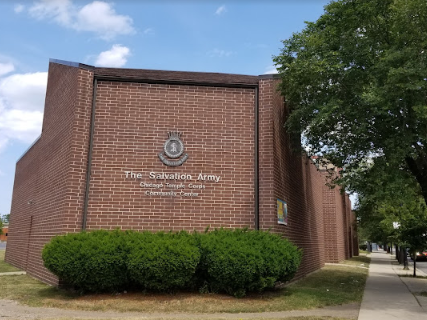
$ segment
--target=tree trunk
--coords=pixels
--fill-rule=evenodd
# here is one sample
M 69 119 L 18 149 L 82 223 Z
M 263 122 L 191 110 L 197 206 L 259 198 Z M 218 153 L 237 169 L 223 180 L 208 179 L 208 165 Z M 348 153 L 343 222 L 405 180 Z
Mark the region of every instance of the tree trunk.
M 400 246 L 397 251 L 397 259 L 400 265 L 401 264 L 403 263 L 402 249 Z
M 408 270 L 409 268 L 408 269 L 408 264 L 406 250 L 404 247 L 400 247 L 400 259 L 399 263 L 402 264 L 403 264 L 404 270 Z
M 403 252 L 403 258 L 404 270 L 409 270 L 408 263 L 406 248 L 402 248 Z
M 413 277 L 416 277 L 416 257 L 415 255 L 414 260 L 413 275 Z

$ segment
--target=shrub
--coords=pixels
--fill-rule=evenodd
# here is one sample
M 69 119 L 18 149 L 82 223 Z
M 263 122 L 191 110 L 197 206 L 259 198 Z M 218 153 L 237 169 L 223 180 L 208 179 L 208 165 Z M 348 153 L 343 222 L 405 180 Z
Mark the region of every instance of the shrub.
M 367 249 L 367 245 L 365 244 L 361 244 L 360 246 L 359 244 L 359 249 L 362 250 L 366 251 Z
M 161 291 L 171 291 L 188 287 L 195 273 L 196 268 L 200 260 L 200 253 L 193 237 L 186 232 L 175 233 L 163 233 L 161 232 L 154 234 L 145 231 L 144 233 L 134 234 L 131 241 L 132 242 L 131 249 L 128 260 L 128 267 L 131 279 L 146 289 Z
M 45 247 L 42 254 L 45 266 L 62 280 L 79 290 L 93 292 L 116 291 L 135 286 L 157 291 L 173 291 L 179 289 L 199 288 L 203 291 L 225 292 L 239 297 L 245 295 L 247 291 L 260 291 L 272 287 L 279 281 L 283 282 L 292 279 L 299 265 L 301 258 L 301 252 L 287 240 L 268 232 L 243 230 L 239 229 L 233 231 L 220 229 L 209 233 L 191 235 L 186 232 L 171 233 L 104 231 L 85 232 L 54 237 Z
M 67 284 L 71 285 L 79 290 L 92 292 L 109 291 L 116 291 L 128 286 L 128 274 L 126 265 L 128 248 L 125 239 L 127 233 L 117 230 L 111 232 L 100 230 L 100 231 L 76 233 L 59 236 L 54 237 L 44 248 L 42 254 L 43 261 L 46 268 L 56 275 Z
M 279 281 L 283 282 L 292 279 L 296 272 L 301 260 L 301 252 L 287 240 L 269 232 L 241 230 L 237 229 L 233 231 L 221 229 L 209 233 L 196 235 L 201 253 L 201 260 L 197 273 L 197 281 L 199 285 L 203 285 L 213 291 L 223 291 L 238 297 L 244 296 L 247 291 L 261 291 L 268 288 L 272 288 Z

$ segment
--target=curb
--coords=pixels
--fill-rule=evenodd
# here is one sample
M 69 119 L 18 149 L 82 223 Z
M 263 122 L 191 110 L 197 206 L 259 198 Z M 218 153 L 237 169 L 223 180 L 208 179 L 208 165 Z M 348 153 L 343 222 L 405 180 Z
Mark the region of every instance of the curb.
M 0 276 L 7 276 L 20 275 L 24 275 L 27 273 L 24 271 L 18 271 L 16 272 L 6 272 L 0 273 Z

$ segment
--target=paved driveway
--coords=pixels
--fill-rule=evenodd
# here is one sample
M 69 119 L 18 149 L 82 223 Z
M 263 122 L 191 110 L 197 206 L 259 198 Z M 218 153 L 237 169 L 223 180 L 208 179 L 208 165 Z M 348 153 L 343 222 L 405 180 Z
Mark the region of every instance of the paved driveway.
M 0 242 L 0 250 L 5 250 L 6 248 L 6 244 L 8 243 L 4 242 Z

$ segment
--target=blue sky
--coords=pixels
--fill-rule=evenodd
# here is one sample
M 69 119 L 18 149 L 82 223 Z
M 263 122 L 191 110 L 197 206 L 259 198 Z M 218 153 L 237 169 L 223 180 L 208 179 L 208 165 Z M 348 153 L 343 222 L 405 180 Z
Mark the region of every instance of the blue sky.
M 10 212 L 15 167 L 16 162 L 40 134 L 43 114 L 48 64 L 50 58 L 108 67 L 214 72 L 256 75 L 275 72 L 271 56 L 279 54 L 282 40 L 303 29 L 306 21 L 316 21 L 323 12 L 323 7 L 331 1 L 319 0 L 207 1 L 197 0 L 158 0 L 142 1 L 132 0 L 98 1 L 49 0 L 25 1 L 1 0 L 0 5 L 0 214 L 6 214 Z

